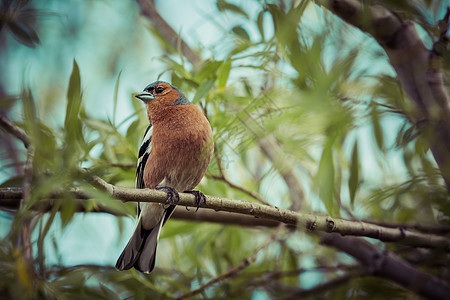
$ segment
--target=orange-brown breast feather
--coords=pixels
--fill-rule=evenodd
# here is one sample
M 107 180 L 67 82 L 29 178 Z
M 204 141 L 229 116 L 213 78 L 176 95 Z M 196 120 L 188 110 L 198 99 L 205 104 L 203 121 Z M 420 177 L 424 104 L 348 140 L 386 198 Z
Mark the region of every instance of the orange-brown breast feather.
M 179 191 L 192 190 L 199 183 L 203 176 L 211 159 L 213 151 L 213 143 L 211 127 L 207 119 L 195 105 L 191 104 L 186 105 L 166 106 L 161 106 L 155 107 L 151 112 L 153 125 L 152 150 L 144 170 L 144 183 L 147 188 L 154 188 L 164 180 L 166 185 L 170 186 Z

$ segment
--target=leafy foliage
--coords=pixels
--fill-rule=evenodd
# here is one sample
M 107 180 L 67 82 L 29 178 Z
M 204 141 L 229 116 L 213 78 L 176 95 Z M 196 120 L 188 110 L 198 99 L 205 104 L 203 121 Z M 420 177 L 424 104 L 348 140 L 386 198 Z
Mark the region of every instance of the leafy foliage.
M 160 74 L 169 71 L 172 84 L 180 88 L 191 100 L 202 108 L 213 127 L 217 151 L 200 189 L 206 194 L 252 201 L 260 201 L 243 190 L 230 187 L 226 181 L 213 179 L 221 177 L 252 192 L 271 205 L 289 209 L 294 204 L 283 181 L 283 172 L 261 153 L 259 141 L 267 135 L 273 135 L 293 165 L 307 193 L 303 208 L 336 216 L 365 218 L 375 222 L 450 224 L 449 197 L 429 150 L 417 128 L 408 121 L 409 103 L 391 71 L 372 71 L 378 64 L 389 65 L 371 39 L 308 1 L 293 1 L 291 6 L 282 1 L 255 2 L 258 8 L 255 14 L 234 3 L 222 0 L 217 2 L 218 15 L 232 15 L 242 22 L 231 25 L 219 43 L 226 50 L 218 56 L 208 55 L 199 66 L 192 66 L 176 53 L 161 56 L 166 68 Z M 172 220 L 165 225 L 159 247 L 165 249 L 158 257 L 158 268 L 150 276 L 133 271 L 117 272 L 110 266 L 49 266 L 45 260 L 52 224 L 60 217 L 63 231 L 81 209 L 88 212 L 102 206 L 120 214 L 134 215 L 134 207 L 112 199 L 89 184 L 89 175 L 79 170 L 86 166 L 90 174 L 99 175 L 111 184 L 133 187 L 137 148 L 147 123 L 145 112 L 136 99 L 118 99 L 119 75 L 114 92 L 114 114 L 112 120 L 104 120 L 85 108 L 87 100 L 83 93 L 84 87 L 93 88 L 84 82 L 75 59 L 68 82 L 63 126 L 52 126 L 38 114 L 36 95 L 27 87 L 20 96 L 23 119 L 16 122 L 29 136 L 36 150 L 32 170 L 32 194 L 18 213 L 14 214 L 12 232 L 0 242 L 0 272 L 7 275 L 0 281 L 0 293 L 15 298 L 150 299 L 163 299 L 176 297 L 195 289 L 236 266 L 269 238 L 270 229 L 204 224 Z M 355 269 L 349 258 L 319 245 L 315 237 L 293 230 L 282 232 L 272 244 L 259 253 L 257 260 L 234 277 L 206 289 L 200 297 L 249 299 L 258 293 L 268 298 L 285 297 L 298 288 L 307 289 Z M 318 291 L 311 298 L 335 297 L 341 299 L 395 297 L 408 297 L 411 293 L 380 278 L 357 278 L 334 289 Z M 11 17 L 1 23 L 21 42 L 31 47 L 39 43 L 36 27 L 24 14 L 39 15 L 37 10 L 24 8 L 27 1 L 6 1 L 2 13 Z M 423 28 L 433 42 L 438 35 L 436 28 L 442 1 L 394 2 L 384 1 Z M 411 260 L 418 256 L 424 269 L 443 278 L 450 279 L 446 268 L 431 268 L 436 264 L 449 264 L 442 253 L 390 245 L 390 249 Z M 18 243 L 21 225 L 30 219 L 35 235 L 35 273 L 29 271 Z M 119 101 L 130 101 L 134 111 L 124 120 L 117 124 L 116 113 Z M 45 204 L 53 193 L 60 193 L 49 213 L 33 212 L 32 208 Z M 4 181 L 1 187 L 21 186 L 24 173 L 18 172 Z M 88 201 L 80 201 L 67 191 L 71 188 L 81 188 L 93 198 Z M 176 52 L 164 36 L 152 28 L 163 48 Z M 21 156 L 15 163 L 24 166 L 25 152 L 16 144 Z M 312 13 L 317 20 L 316 27 L 309 25 L 307 19 Z

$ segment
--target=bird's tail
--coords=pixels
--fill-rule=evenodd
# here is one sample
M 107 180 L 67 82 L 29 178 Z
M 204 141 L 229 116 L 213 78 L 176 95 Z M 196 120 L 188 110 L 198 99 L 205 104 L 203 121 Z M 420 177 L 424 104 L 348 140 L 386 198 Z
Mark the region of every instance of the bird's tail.
M 141 223 L 140 217 L 135 230 L 129 241 L 116 263 L 116 269 L 120 271 L 129 269 L 133 267 L 142 272 L 148 273 L 152 271 L 155 265 L 157 243 L 158 241 L 159 233 L 164 222 L 164 218 L 153 228 L 149 230 L 144 229 Z

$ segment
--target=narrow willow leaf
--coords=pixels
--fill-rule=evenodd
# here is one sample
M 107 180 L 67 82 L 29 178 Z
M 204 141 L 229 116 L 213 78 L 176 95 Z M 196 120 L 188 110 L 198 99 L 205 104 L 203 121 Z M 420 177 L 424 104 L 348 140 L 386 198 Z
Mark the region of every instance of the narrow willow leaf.
M 318 172 L 316 176 L 316 180 L 317 186 L 319 190 L 319 195 L 326 208 L 330 215 L 334 216 L 339 215 L 339 208 L 337 204 L 333 201 L 334 199 L 335 172 L 334 168 L 333 155 L 332 151 L 331 146 L 327 145 L 324 149 L 320 160 Z
M 228 79 L 231 68 L 231 60 L 229 59 L 225 61 L 221 66 L 218 73 L 218 87 L 221 88 L 225 87 Z
M 250 41 L 250 39 L 249 35 L 245 29 L 241 26 L 236 26 L 232 28 L 232 32 L 238 36 L 239 37 L 243 39 L 243 40 Z
M 198 101 L 206 95 L 213 86 L 215 81 L 215 79 L 210 79 L 210 80 L 202 82 L 198 88 L 196 93 L 192 101 L 194 103 L 198 102 Z
M 122 72 L 123 71 L 120 71 L 116 81 L 114 95 L 114 99 L 113 116 L 113 124 L 115 128 L 116 122 L 117 104 L 118 102 L 118 94 L 119 84 Z
M 40 41 L 37 32 L 30 26 L 27 24 L 13 21 L 8 23 L 8 26 L 14 36 L 18 41 L 31 48 L 35 48 L 35 44 L 40 44 Z
M 65 193 L 62 198 L 61 201 L 62 202 L 61 211 L 60 218 L 61 216 L 61 227 L 64 228 L 72 219 L 74 215 L 77 205 L 76 201 L 73 196 L 68 193 Z
M 376 107 L 375 105 L 372 109 L 371 114 L 371 119 L 374 131 L 375 139 L 378 147 L 381 151 L 385 152 L 384 137 L 383 131 L 380 122 L 379 112 Z
M 55 217 L 61 206 L 62 201 L 55 201 L 55 202 L 49 214 L 47 214 L 48 217 L 44 227 L 43 228 L 40 232 L 38 240 L 38 244 L 39 243 L 43 245 L 43 242 L 48 233 L 50 228 L 53 223 Z M 41 219 L 41 222 L 43 222 L 43 219 Z
M 70 77 L 69 82 L 69 86 L 67 95 L 68 101 L 66 108 L 65 126 L 69 125 L 70 122 L 75 118 L 79 111 L 81 104 L 81 82 L 79 69 L 78 65 L 74 59 L 73 64 L 73 70 Z
M 71 151 L 75 150 L 73 147 L 74 144 L 85 144 L 82 133 L 82 125 L 79 116 L 81 105 L 82 98 L 81 91 L 81 82 L 79 68 L 75 60 L 73 62 L 73 70 L 69 82 L 69 88 L 68 86 L 66 113 L 64 125 L 65 125 L 66 140 L 66 144 L 68 148 L 72 148 Z
M 356 140 L 353 148 L 351 161 L 350 170 L 350 176 L 348 184 L 349 186 L 350 200 L 352 209 L 353 209 L 355 196 L 359 186 L 359 157 L 358 144 Z
M 210 61 L 203 67 L 197 72 L 194 79 L 198 82 L 202 82 L 205 80 L 214 76 L 219 68 L 223 64 L 219 61 L 212 61 L 214 60 Z
M 31 131 L 35 130 L 36 122 L 37 122 L 36 117 L 36 109 L 33 97 L 31 91 L 27 88 L 22 92 L 23 112 L 24 116 L 24 120 L 28 130 L 26 131 Z
M 227 10 L 237 14 L 239 14 L 247 18 L 248 18 L 248 15 L 243 9 L 236 5 L 230 3 L 224 0 L 218 0 L 217 3 L 217 7 L 220 12 L 223 12 Z
M 263 41 L 265 40 L 264 25 L 264 13 L 267 11 L 263 10 L 261 11 L 260 11 L 257 17 L 257 25 Z

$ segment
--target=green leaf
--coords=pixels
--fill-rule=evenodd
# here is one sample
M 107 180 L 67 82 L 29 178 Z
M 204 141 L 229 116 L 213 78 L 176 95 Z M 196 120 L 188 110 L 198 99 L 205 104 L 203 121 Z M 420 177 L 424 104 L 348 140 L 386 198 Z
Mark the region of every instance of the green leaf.
M 115 127 L 116 123 L 116 116 L 117 108 L 118 98 L 118 94 L 119 84 L 122 72 L 123 71 L 120 71 L 116 81 L 114 93 L 114 99 L 113 116 L 113 124 Z
M 82 133 L 82 126 L 81 121 L 79 117 L 81 106 L 82 99 L 81 90 L 81 82 L 79 68 L 75 60 L 73 62 L 73 69 L 72 73 L 70 77 L 68 90 L 67 97 L 68 100 L 66 108 L 66 113 L 65 120 L 64 124 L 66 133 L 66 143 L 69 148 L 73 147 L 75 143 L 80 143 L 84 144 L 84 141 Z
M 384 137 L 383 131 L 380 122 L 380 118 L 379 116 L 380 114 L 376 106 L 373 106 L 370 114 L 374 132 L 376 142 L 378 147 L 383 153 L 385 152 Z
M 163 239 L 172 237 L 176 236 L 180 237 L 185 234 L 191 234 L 196 227 L 197 225 L 191 222 L 179 221 L 172 221 L 167 223 L 161 233 L 160 239 Z M 177 209 L 185 209 L 181 207 L 180 207 Z
M 264 24 L 264 15 L 266 11 L 265 10 L 261 10 L 263 11 L 260 11 L 257 17 L 257 25 L 263 41 L 264 39 L 265 41 Z
M 92 202 L 83 201 L 83 204 L 86 205 L 85 208 L 88 209 L 94 206 L 99 205 L 107 208 L 117 212 L 124 212 L 130 214 L 132 213 L 132 210 L 122 202 L 112 198 L 105 192 L 94 188 L 90 184 L 82 183 L 81 186 L 84 192 L 91 198 Z
M 36 125 L 37 121 L 36 116 L 36 109 L 33 97 L 31 90 L 27 89 L 25 89 L 22 93 L 23 110 L 24 114 L 24 120 L 27 127 L 26 131 L 30 134 L 28 131 L 34 132 L 36 129 Z M 32 133 L 31 134 L 34 136 Z
M 67 193 L 65 193 L 62 198 L 61 201 L 62 204 L 60 218 L 61 216 L 61 225 L 63 229 L 70 221 L 73 218 L 77 205 L 76 201 L 73 196 Z
M 228 79 L 231 68 L 231 60 L 229 59 L 227 59 L 221 66 L 218 73 L 218 88 L 222 88 L 225 87 Z
M 248 14 L 242 9 L 238 6 L 230 3 L 224 0 L 218 0 L 217 3 L 217 7 L 220 12 L 224 12 L 226 10 L 239 14 L 247 18 L 248 18 Z
M 335 172 L 334 168 L 333 155 L 331 145 L 327 145 L 324 149 L 322 155 L 319 165 L 319 169 L 315 179 L 316 180 L 316 184 L 319 190 L 319 195 L 327 210 L 330 215 L 335 216 L 339 215 L 339 209 L 337 204 L 333 201 L 334 199 Z
M 349 186 L 350 200 L 352 209 L 353 209 L 355 196 L 359 186 L 359 157 L 358 144 L 356 140 L 353 148 L 350 169 L 350 176 L 348 184 Z
M 196 93 L 192 101 L 194 103 L 198 102 L 198 101 L 206 95 L 213 86 L 215 81 L 215 79 L 210 79 L 210 80 L 202 82 L 198 88 Z
M 232 32 L 242 39 L 248 41 L 250 41 L 250 38 L 246 30 L 241 26 L 236 26 L 232 28 Z
M 220 61 L 208 61 L 208 62 L 203 68 L 199 70 L 195 76 L 195 80 L 198 82 L 202 82 L 208 78 L 215 76 L 216 72 L 222 64 Z
M 40 44 L 40 41 L 36 31 L 30 26 L 24 23 L 19 23 L 17 22 L 13 21 L 8 23 L 8 26 L 11 31 L 16 39 L 20 42 L 24 44 L 29 47 L 34 48 L 36 44 Z

